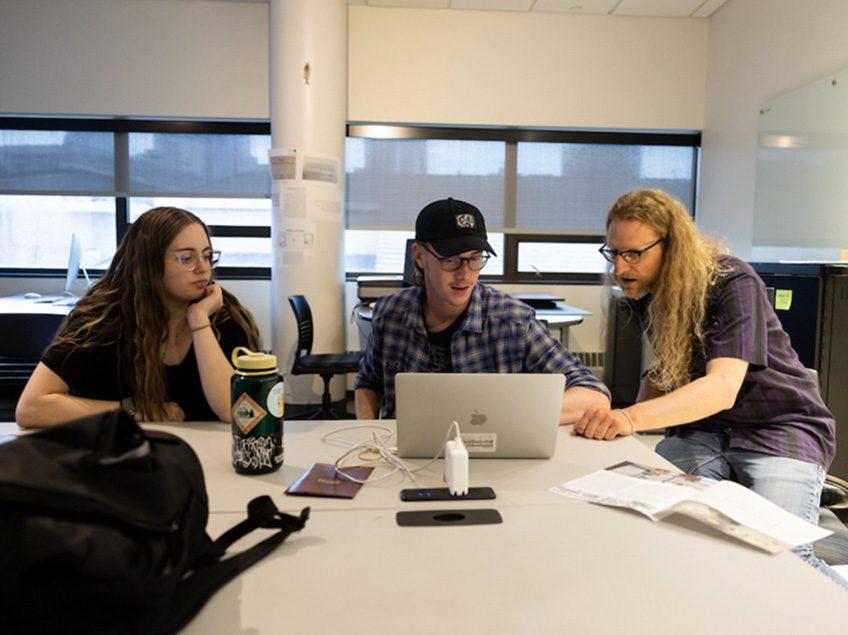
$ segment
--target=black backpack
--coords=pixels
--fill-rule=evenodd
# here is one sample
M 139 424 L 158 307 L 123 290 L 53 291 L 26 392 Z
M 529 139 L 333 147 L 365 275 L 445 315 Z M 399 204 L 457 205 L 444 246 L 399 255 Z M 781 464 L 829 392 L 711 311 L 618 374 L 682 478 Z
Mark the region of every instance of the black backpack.
M 142 429 L 125 413 L 117 411 L 56 426 L 0 445 L 0 633 L 41 633 L 48 632 L 171 633 L 186 625 L 218 588 L 275 549 L 291 533 L 303 528 L 310 511 L 306 507 L 298 517 L 279 512 L 268 495 L 249 502 L 247 518 L 212 542 L 206 531 L 208 501 L 201 467 L 193 449 L 174 435 Z M 227 547 L 257 527 L 275 529 L 274 533 L 252 548 L 223 560 Z

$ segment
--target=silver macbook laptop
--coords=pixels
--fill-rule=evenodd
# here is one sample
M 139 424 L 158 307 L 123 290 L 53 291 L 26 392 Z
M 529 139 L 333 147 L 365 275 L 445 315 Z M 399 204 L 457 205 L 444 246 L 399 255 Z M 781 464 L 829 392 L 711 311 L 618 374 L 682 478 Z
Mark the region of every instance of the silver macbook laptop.
M 463 440 L 471 458 L 550 458 L 554 453 L 565 381 L 562 374 L 503 374 L 399 373 L 396 377 L 397 442 L 398 455 L 403 458 L 422 457 L 433 458 L 442 448 L 448 428 L 454 420 L 459 423 Z

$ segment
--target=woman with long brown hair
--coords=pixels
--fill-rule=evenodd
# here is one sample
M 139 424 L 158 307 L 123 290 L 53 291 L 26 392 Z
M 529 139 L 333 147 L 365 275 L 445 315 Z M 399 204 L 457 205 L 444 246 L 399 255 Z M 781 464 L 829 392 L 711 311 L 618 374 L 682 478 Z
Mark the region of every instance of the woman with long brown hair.
M 196 215 L 178 208 L 160 207 L 147 211 L 131 225 L 118 248 L 105 275 L 80 299 L 48 348 L 23 391 L 16 410 L 17 423 L 24 426 L 45 426 L 122 407 L 141 420 L 229 420 L 229 385 L 233 370 L 228 357 L 235 346 L 259 347 L 259 334 L 250 313 L 211 277 L 221 253 L 211 248 L 209 229 Z

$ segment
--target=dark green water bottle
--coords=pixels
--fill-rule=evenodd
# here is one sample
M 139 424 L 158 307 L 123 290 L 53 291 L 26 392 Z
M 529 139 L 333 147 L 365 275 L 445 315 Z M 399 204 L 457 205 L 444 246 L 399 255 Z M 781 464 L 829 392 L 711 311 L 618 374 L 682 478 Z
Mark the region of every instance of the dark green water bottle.
M 282 379 L 276 368 L 276 356 L 252 351 L 242 346 L 233 350 L 231 359 L 236 370 L 231 381 L 232 447 L 232 463 L 236 472 L 246 474 L 260 474 L 274 471 L 282 465 L 284 456 L 283 435 L 284 392 Z

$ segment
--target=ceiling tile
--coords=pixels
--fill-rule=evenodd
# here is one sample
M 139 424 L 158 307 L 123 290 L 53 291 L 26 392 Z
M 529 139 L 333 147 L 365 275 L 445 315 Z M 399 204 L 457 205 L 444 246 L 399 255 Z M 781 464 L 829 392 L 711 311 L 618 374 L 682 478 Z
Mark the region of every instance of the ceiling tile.
M 702 5 L 705 0 L 622 0 L 613 12 L 614 15 L 627 16 L 653 16 L 676 17 L 688 17 Z
M 594 14 L 607 14 L 618 4 L 619 0 L 537 0 L 532 9 L 535 12 L 558 12 L 571 13 Z
M 708 17 L 721 7 L 727 0 L 706 0 L 702 6 L 691 15 L 694 17 Z
M 449 0 L 367 0 L 367 4 L 371 6 L 388 7 L 419 8 L 449 8 Z
M 533 4 L 533 0 L 451 0 L 450 5 L 452 9 L 486 10 L 507 11 L 529 11 Z

